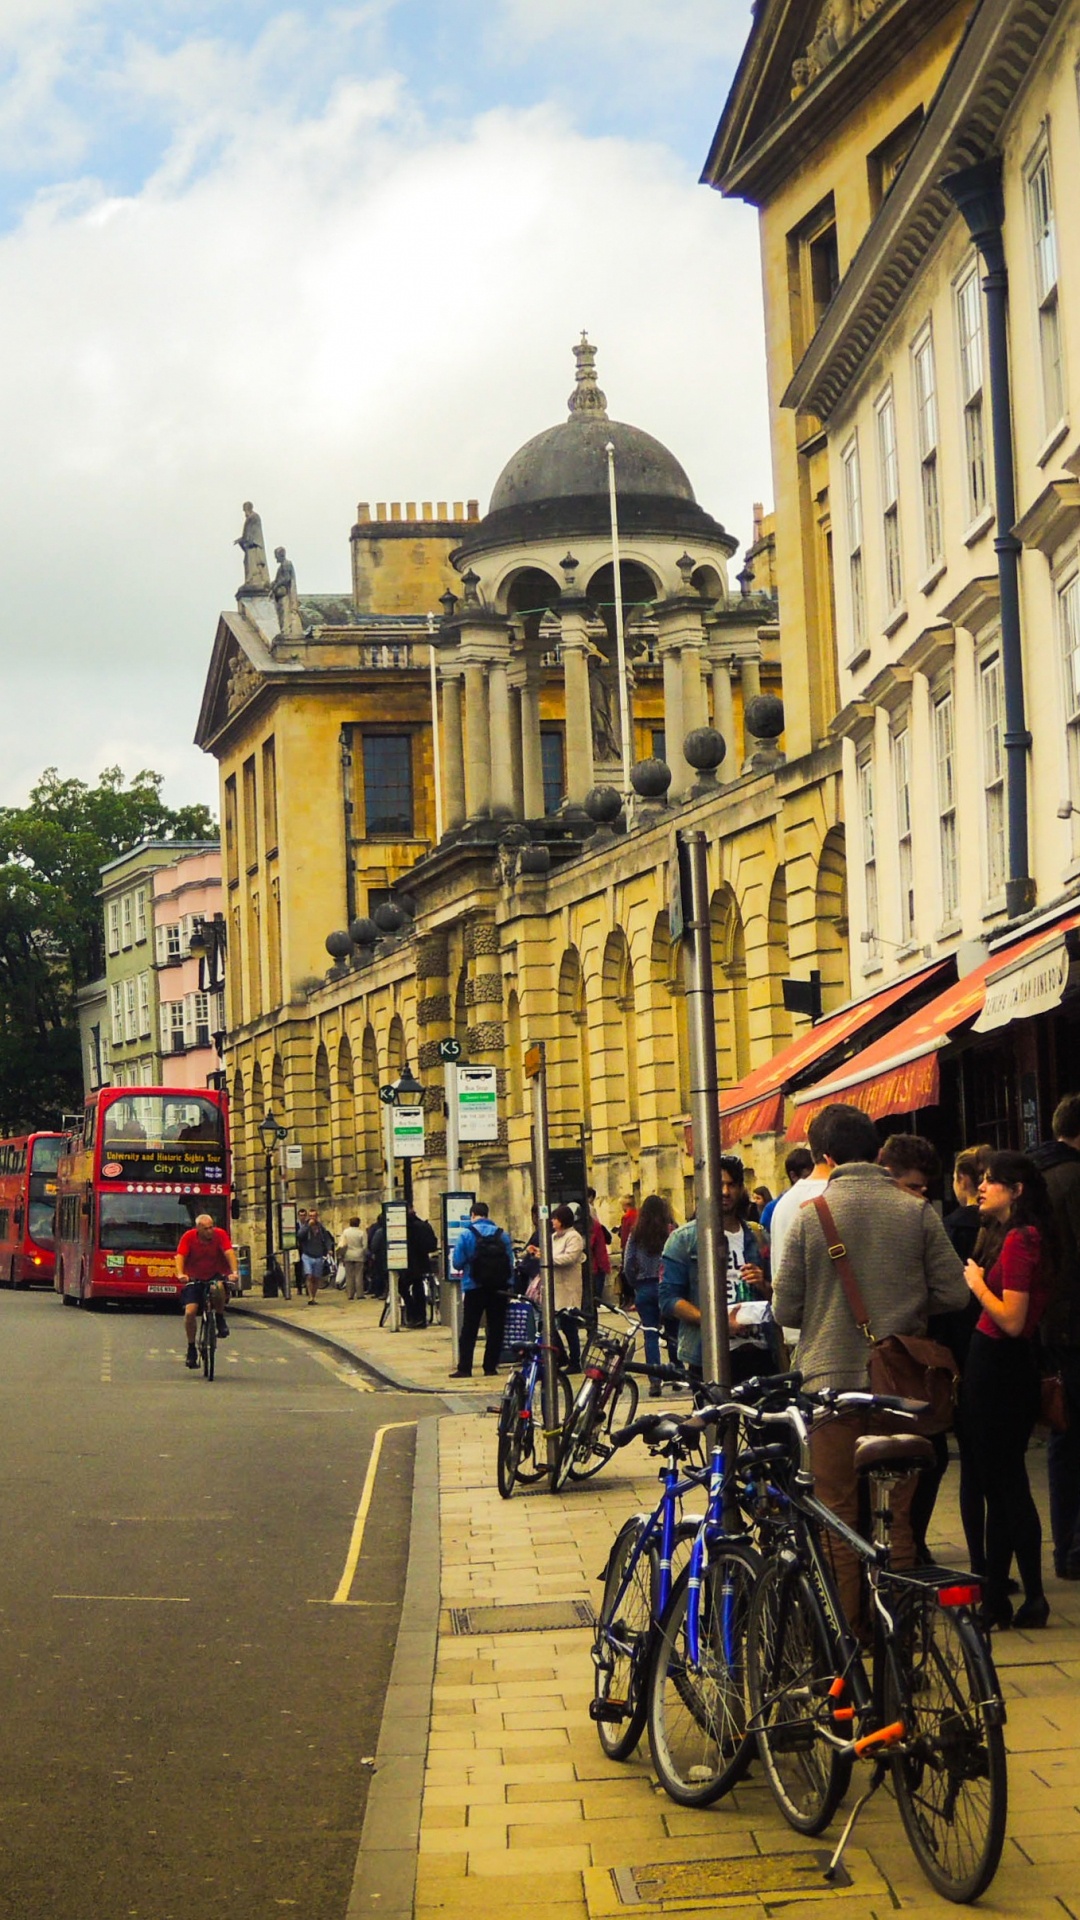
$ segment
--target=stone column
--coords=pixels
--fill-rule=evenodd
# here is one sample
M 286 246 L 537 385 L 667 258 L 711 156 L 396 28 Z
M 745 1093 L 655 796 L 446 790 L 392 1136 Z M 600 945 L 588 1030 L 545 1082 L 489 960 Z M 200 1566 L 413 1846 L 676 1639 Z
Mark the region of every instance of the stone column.
M 712 663 L 713 723 L 725 740 L 727 752 L 722 768 L 718 770 L 721 778 L 732 779 L 736 765 L 734 732 L 735 732 L 733 692 L 730 657 L 725 656 L 714 656 Z
M 524 781 L 522 727 L 521 689 L 519 685 L 511 684 L 509 692 L 510 704 L 510 750 L 514 816 L 518 819 L 527 818 L 524 802 Z
M 487 669 L 478 662 L 465 665 L 465 714 L 464 719 L 465 763 L 465 780 L 467 815 L 470 820 L 489 815 L 491 805 L 491 772 Z
M 564 675 L 566 758 L 566 788 L 569 805 L 580 808 L 594 783 L 591 712 L 585 604 L 576 600 L 560 606 L 562 632 L 560 643 Z
M 684 723 L 682 658 L 680 643 L 660 640 L 660 649 L 663 677 L 665 746 L 666 761 L 672 772 L 671 799 L 680 798 L 689 784 L 690 771 L 681 749 L 686 731 Z
M 683 735 L 708 724 L 707 700 L 703 674 L 702 635 L 688 632 L 683 635 L 682 653 Z
M 509 687 L 506 663 L 493 661 L 487 675 L 491 777 L 490 800 L 492 813 L 505 818 L 514 815 L 514 795 Z
M 443 673 L 442 679 L 443 758 L 445 819 L 447 829 L 460 827 L 466 819 L 462 694 L 460 675 Z
M 760 652 L 750 654 L 743 654 L 740 659 L 740 675 L 742 694 L 744 725 L 743 730 L 743 770 L 748 771 L 758 742 L 745 725 L 745 715 L 749 702 L 760 695 Z
M 540 668 L 538 662 L 528 661 L 526 675 L 520 691 L 521 756 L 523 784 L 523 817 L 527 820 L 542 819 L 545 811 L 540 726 Z

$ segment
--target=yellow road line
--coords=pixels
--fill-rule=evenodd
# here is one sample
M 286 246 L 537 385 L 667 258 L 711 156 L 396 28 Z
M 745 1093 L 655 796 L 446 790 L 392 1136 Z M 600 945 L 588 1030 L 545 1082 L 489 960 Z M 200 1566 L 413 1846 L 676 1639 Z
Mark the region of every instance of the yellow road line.
M 336 1592 L 329 1604 L 336 1605 L 350 1604 L 348 1598 L 362 1548 L 365 1527 L 373 1497 L 377 1471 L 384 1436 L 388 1431 L 417 1426 L 416 1419 L 385 1424 L 375 1434 L 370 1458 L 353 1527 L 344 1570 Z

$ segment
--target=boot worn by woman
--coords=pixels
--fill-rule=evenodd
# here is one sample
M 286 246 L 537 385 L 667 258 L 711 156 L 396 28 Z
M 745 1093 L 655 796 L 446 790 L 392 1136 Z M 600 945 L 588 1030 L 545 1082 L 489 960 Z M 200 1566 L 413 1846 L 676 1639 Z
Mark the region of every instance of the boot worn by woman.
M 1049 1603 L 1045 1596 L 1040 1594 L 1026 1600 L 1014 1613 L 1012 1623 L 1014 1627 L 1021 1630 L 1042 1629 L 1048 1625 Z

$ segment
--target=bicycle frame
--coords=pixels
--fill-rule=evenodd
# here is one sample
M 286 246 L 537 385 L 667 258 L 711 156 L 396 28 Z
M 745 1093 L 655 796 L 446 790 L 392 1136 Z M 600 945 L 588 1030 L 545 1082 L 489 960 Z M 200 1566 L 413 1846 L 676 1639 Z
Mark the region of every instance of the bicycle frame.
M 650 1515 L 636 1516 L 645 1523 L 631 1555 L 618 1593 L 616 1611 L 630 1587 L 642 1555 L 654 1547 L 659 1533 L 660 1575 L 654 1612 L 656 1619 L 660 1617 L 670 1597 L 672 1582 L 672 1568 L 678 1521 L 676 1509 L 681 1499 L 704 1483 L 707 1469 L 698 1469 L 680 1478 L 678 1463 L 670 1459 L 659 1474 L 664 1490 L 658 1503 Z

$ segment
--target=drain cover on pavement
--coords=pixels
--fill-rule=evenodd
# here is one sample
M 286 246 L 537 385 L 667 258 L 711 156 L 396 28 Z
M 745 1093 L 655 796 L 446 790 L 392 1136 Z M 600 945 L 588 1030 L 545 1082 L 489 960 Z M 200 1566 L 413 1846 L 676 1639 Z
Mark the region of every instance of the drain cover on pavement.
M 850 1877 L 841 1864 L 834 1879 L 826 1883 L 823 1876 L 831 1855 L 829 1850 L 732 1857 L 674 1864 L 658 1864 L 613 1869 L 613 1879 L 623 1905 L 630 1906 L 693 1902 L 703 1905 L 712 1900 L 748 1896 L 770 1901 L 780 1896 L 798 1898 L 852 1885 Z
M 595 1621 L 593 1609 L 588 1601 L 554 1601 L 507 1605 L 489 1605 L 450 1609 L 451 1628 L 454 1635 L 473 1635 L 536 1631 L 551 1631 L 592 1627 Z

